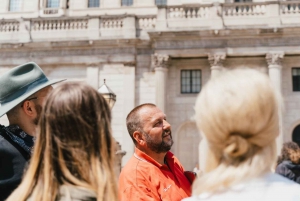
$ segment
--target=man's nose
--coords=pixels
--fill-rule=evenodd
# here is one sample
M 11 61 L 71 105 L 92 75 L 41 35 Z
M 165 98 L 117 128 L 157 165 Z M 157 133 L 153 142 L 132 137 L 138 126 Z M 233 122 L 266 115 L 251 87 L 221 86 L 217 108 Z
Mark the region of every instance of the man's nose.
M 170 130 L 171 129 L 171 125 L 165 120 L 164 119 L 163 125 L 163 129 L 166 130 Z

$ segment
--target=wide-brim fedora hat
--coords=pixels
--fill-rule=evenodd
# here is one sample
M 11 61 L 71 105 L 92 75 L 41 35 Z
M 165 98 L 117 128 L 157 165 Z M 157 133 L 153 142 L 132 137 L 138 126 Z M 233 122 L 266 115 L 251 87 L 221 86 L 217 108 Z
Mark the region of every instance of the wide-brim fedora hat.
M 42 70 L 35 62 L 30 62 L 25 64 L 15 67 L 6 72 L 0 76 L 0 117 L 2 116 L 33 94 L 46 87 L 65 80 L 64 79 L 49 80 L 46 76 Z

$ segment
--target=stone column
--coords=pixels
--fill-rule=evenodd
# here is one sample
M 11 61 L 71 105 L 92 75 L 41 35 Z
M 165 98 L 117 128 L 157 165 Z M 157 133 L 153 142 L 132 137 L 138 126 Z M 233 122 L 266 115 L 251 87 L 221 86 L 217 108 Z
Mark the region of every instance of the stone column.
M 277 92 L 281 95 L 282 91 L 281 87 L 282 83 L 282 75 L 281 71 L 282 67 L 282 60 L 284 56 L 284 52 L 269 52 L 271 53 L 267 53 L 266 58 L 268 65 L 268 70 L 270 79 L 274 86 Z M 279 110 L 279 115 L 280 123 L 279 121 L 280 127 L 280 131 L 279 136 L 278 136 L 276 141 L 277 145 L 277 154 L 279 154 L 281 150 L 283 142 L 283 137 L 282 128 L 283 124 L 282 117 L 282 112 L 283 111 Z
M 125 121 L 127 116 L 132 109 L 136 106 L 135 101 L 135 91 L 136 93 L 135 86 L 135 72 L 136 66 L 135 68 L 135 63 L 126 63 L 124 64 L 123 77 L 123 89 L 124 93 L 123 100 L 123 115 L 122 119 L 124 119 L 122 125 L 122 149 L 126 151 L 126 156 L 122 155 L 121 160 L 122 158 L 122 164 L 125 165 L 127 161 L 131 158 L 134 153 L 134 147 L 135 147 L 131 138 L 127 131 L 126 121 Z
M 220 73 L 223 69 L 223 63 L 226 57 L 226 54 L 224 53 L 211 53 L 213 54 L 208 54 L 208 59 L 211 66 L 211 78 L 213 78 L 219 75 Z
M 156 89 L 155 87 L 156 99 L 155 104 L 156 104 L 158 108 L 159 108 L 164 112 L 166 112 L 166 91 L 167 79 L 167 75 L 168 69 L 167 69 L 169 62 L 169 58 L 171 58 L 167 55 L 163 55 L 155 54 L 153 55 L 152 56 L 152 67 L 154 68 L 155 72 L 155 81 Z
M 89 64 L 87 68 L 87 72 L 86 81 L 89 85 L 93 86 L 94 88 L 98 90 L 99 86 L 99 66 L 96 64 Z

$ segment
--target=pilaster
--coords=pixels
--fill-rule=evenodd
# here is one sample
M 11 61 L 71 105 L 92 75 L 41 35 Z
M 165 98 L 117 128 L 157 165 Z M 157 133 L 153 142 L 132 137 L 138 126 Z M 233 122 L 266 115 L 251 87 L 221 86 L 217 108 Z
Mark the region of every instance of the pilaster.
M 282 65 L 282 61 L 284 56 L 284 52 L 270 52 L 266 54 L 266 59 L 268 66 L 268 70 L 270 79 L 276 91 L 281 95 L 282 91 L 281 84 L 282 86 L 282 71 L 281 73 Z M 280 131 L 279 136 L 278 136 L 276 141 L 277 145 L 277 154 L 279 154 L 281 150 L 283 142 L 283 137 L 282 128 L 283 124 L 282 117 L 282 112 L 280 108 L 279 109 L 279 117 Z
M 96 64 L 88 64 L 87 71 L 87 73 L 86 82 L 90 85 L 96 89 L 100 88 L 99 87 L 99 75 L 100 71 L 99 70 L 99 66 Z
M 213 78 L 219 75 L 223 69 L 223 63 L 226 58 L 226 54 L 224 53 L 210 53 L 209 55 L 208 53 L 208 58 L 211 68 L 211 78 Z
M 167 55 L 154 54 L 153 56 L 152 54 L 152 68 L 154 68 L 155 72 L 155 83 L 156 103 L 157 107 L 161 109 L 164 112 L 166 112 L 166 93 L 167 79 L 168 67 L 170 59 L 171 58 Z

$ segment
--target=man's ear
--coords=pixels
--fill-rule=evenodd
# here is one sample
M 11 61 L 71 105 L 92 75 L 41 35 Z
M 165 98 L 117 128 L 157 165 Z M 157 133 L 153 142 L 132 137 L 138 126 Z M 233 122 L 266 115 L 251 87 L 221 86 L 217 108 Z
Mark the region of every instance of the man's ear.
M 22 106 L 22 109 L 24 113 L 30 117 L 35 117 L 36 113 L 36 111 L 34 105 L 31 101 L 25 101 Z
M 147 143 L 146 142 L 146 140 L 145 142 L 144 137 L 142 133 L 138 131 L 136 131 L 133 133 L 133 137 L 137 143 L 138 144 L 142 146 Z

